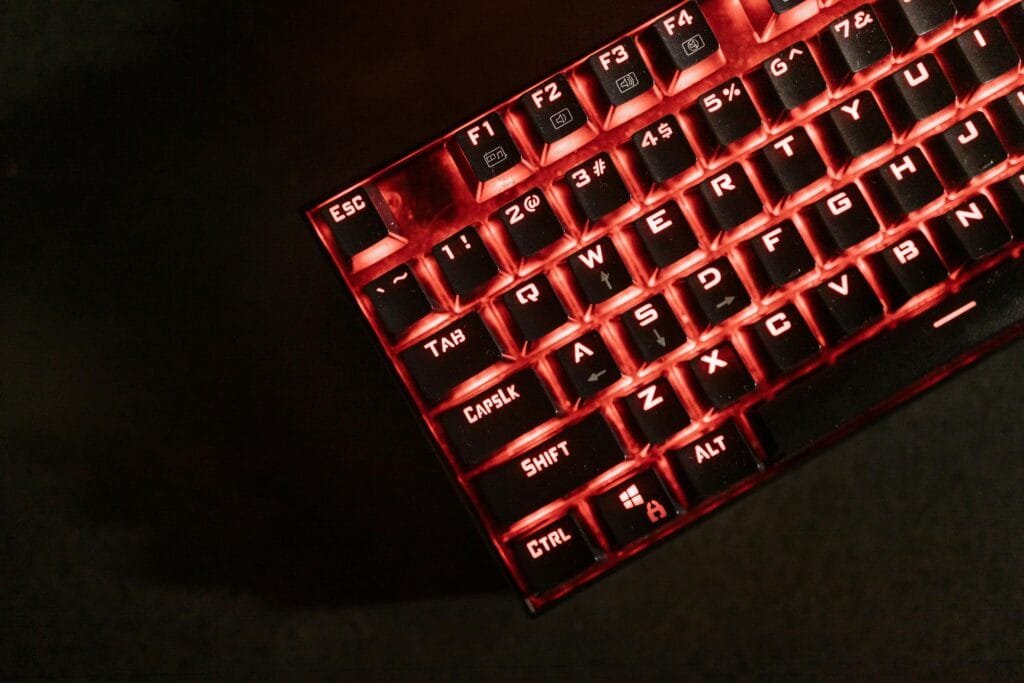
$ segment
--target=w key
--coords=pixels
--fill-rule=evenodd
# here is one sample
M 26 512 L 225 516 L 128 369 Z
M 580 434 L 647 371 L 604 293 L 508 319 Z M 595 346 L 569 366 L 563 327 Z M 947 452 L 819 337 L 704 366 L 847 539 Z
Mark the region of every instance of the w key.
M 451 324 L 424 340 L 403 351 L 400 356 L 425 399 L 432 405 L 436 405 L 453 388 L 494 364 L 501 359 L 502 354 L 479 314 L 474 312 Z

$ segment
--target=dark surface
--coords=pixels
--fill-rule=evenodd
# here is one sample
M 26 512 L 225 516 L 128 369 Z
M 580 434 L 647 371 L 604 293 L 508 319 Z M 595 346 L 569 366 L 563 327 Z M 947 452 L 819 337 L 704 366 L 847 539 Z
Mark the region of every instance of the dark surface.
M 1009 678 L 1024 672 L 1024 497 L 1022 344 L 1002 353 L 536 621 L 525 616 L 441 473 L 362 324 L 300 214 L 311 200 L 445 130 L 658 9 L 659 2 L 521 3 L 371 3 L 228 10 L 215 3 L 47 3 L 16 0 L 0 7 L 0 303 L 0 675 L 25 676 L 347 679 L 697 679 L 717 676 Z

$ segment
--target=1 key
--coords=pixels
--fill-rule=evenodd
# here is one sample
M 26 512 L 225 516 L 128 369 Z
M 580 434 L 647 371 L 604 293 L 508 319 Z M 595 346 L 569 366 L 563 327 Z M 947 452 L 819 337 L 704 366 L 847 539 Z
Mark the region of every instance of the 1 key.
M 452 291 L 465 301 L 498 274 L 498 268 L 474 226 L 469 226 L 433 248 L 432 253 Z

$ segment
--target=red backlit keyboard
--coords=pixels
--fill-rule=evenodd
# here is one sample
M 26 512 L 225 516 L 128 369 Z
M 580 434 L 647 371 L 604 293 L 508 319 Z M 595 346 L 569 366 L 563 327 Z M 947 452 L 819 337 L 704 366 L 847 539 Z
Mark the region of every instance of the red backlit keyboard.
M 821 447 L 1020 333 L 1024 319 L 1024 7 L 1019 0 L 882 0 L 870 3 L 820 0 L 691 0 L 672 8 L 407 157 L 316 205 L 306 214 L 375 332 L 459 487 L 531 610 L 543 609 L 779 472 L 799 456 Z

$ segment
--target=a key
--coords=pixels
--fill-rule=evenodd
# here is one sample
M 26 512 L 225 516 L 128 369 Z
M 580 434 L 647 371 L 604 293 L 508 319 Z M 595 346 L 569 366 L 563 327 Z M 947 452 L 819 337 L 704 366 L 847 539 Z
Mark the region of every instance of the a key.
M 609 105 L 620 106 L 653 88 L 653 79 L 632 38 L 625 38 L 590 57 L 587 64 L 600 86 L 600 90 Z
M 671 199 L 633 222 L 634 228 L 652 262 L 658 267 L 663 268 L 672 264 L 697 250 L 699 246 L 697 239 L 676 202 Z
M 470 466 L 481 463 L 500 448 L 556 415 L 556 410 L 547 392 L 533 371 L 525 369 L 482 390 L 462 404 L 443 413 L 438 417 L 454 453 L 463 465 Z
M 883 81 L 880 91 L 892 118 L 900 130 L 908 130 L 915 124 L 947 108 L 955 102 L 955 93 L 934 57 L 928 54 L 912 62 Z
M 889 142 L 892 138 L 892 131 L 871 91 L 864 91 L 848 99 L 818 119 L 830 142 L 830 151 L 840 164 L 844 164 Z
M 880 226 L 858 187 L 852 184 L 843 187 L 815 203 L 814 208 L 815 214 L 825 229 L 828 238 L 834 248 L 833 253 L 847 249 L 878 233 Z
M 978 175 L 1004 161 L 1008 157 L 990 124 L 982 112 L 976 112 L 968 118 L 955 124 L 939 135 L 933 137 L 927 143 L 932 151 L 940 176 L 948 187 L 959 188 Z
M 631 196 L 608 152 L 602 152 L 567 172 L 565 179 L 579 207 L 588 220 L 595 222 L 632 200 Z
M 692 421 L 668 381 L 662 377 L 649 384 L 642 386 L 624 398 L 623 402 L 629 414 L 646 443 L 659 444 L 688 426 Z
M 826 87 L 824 80 L 806 44 L 802 42 L 798 42 L 775 55 L 764 63 L 761 68 L 779 105 L 774 113 L 779 114 L 783 110 L 793 110 L 824 92 Z
M 789 304 L 762 319 L 750 327 L 764 358 L 776 375 L 782 374 L 794 369 L 816 355 L 822 348 L 801 315 L 794 305 Z
M 814 145 L 803 128 L 794 128 L 785 135 L 767 144 L 761 151 L 760 156 L 761 166 L 768 171 L 764 175 L 772 189 L 773 194 L 778 198 L 791 195 L 826 175 L 826 168 Z
M 719 146 L 724 147 L 760 129 L 761 119 L 750 98 L 745 86 L 737 77 L 720 85 L 698 98 L 697 110 Z
M 555 352 L 555 356 L 569 381 L 577 398 L 588 399 L 614 383 L 621 377 L 621 371 L 600 335 L 597 331 L 592 331 L 563 346 Z
M 377 315 L 384 327 L 393 338 L 402 334 L 412 325 L 428 315 L 434 310 L 434 303 L 425 291 L 408 264 L 403 264 L 364 286 L 363 291 L 370 300 Z
M 744 395 L 754 390 L 756 384 L 730 342 L 726 342 L 701 352 L 687 364 L 690 368 L 708 403 L 718 409 L 724 409 L 736 402 Z
M 712 263 L 684 278 L 686 288 L 709 326 L 717 325 L 750 305 L 750 297 L 727 257 L 722 257 Z
M 761 280 L 775 287 L 779 287 L 814 269 L 815 265 L 814 260 L 793 223 L 788 220 L 769 229 L 746 243 L 759 269 Z
M 502 299 L 523 339 L 529 342 L 537 341 L 568 321 L 568 317 L 565 308 L 545 275 L 541 274 L 536 276 L 505 293 Z
M 1024 153 L 1024 88 L 1016 88 L 1016 89 L 990 106 L 989 110 L 998 129 L 1005 148 L 1016 154 Z
M 530 594 L 539 595 L 555 588 L 589 568 L 597 560 L 597 555 L 579 524 L 572 515 L 561 518 L 517 538 L 509 544 L 515 564 L 520 569 Z
M 577 423 L 558 432 L 538 445 L 477 477 L 473 484 L 484 504 L 499 525 L 505 528 L 530 513 L 571 492 L 625 459 L 625 451 L 599 412 L 595 412 Z
M 891 55 L 893 48 L 873 9 L 868 5 L 863 5 L 831 23 L 822 34 L 822 45 L 828 51 L 831 67 L 836 81 L 840 81 L 877 63 Z
M 426 401 L 435 406 L 455 387 L 502 359 L 501 351 L 478 313 L 473 312 L 440 330 L 402 352 L 400 357 Z
M 663 183 L 690 168 L 696 163 L 696 157 L 674 115 L 669 115 L 637 131 L 631 138 L 633 146 L 642 162 L 644 169 L 652 182 Z
M 475 227 L 469 226 L 433 247 L 432 254 L 439 266 L 447 283 L 453 292 L 464 300 L 469 298 L 499 273 L 498 268 L 486 246 L 480 237 Z
M 680 8 L 669 13 L 656 20 L 647 35 L 653 56 L 664 74 L 683 72 L 710 57 L 720 48 L 718 42 L 696 2 L 688 2 Z
M 521 256 L 529 257 L 561 239 L 565 233 L 563 226 L 551 208 L 543 192 L 539 189 L 534 189 L 498 210 L 495 215 L 505 228 Z
M 649 469 L 622 482 L 590 500 L 612 546 L 620 549 L 651 533 L 678 515 L 676 505 L 653 469 Z
M 916 36 L 924 36 L 952 21 L 956 15 L 956 10 L 951 0 L 898 0 L 895 4 Z
M 918 148 L 912 148 L 867 176 L 867 185 L 878 205 L 882 207 L 889 219 L 899 219 L 937 199 L 943 195 L 943 186 Z
M 373 186 L 365 186 L 354 191 L 325 206 L 320 212 L 321 219 L 330 230 L 336 244 L 344 255 L 350 259 L 388 237 L 389 232 L 397 232 L 397 224 L 385 200 Z
M 723 492 L 758 472 L 758 464 L 746 440 L 732 422 L 728 422 L 684 447 L 671 452 L 669 457 L 682 474 L 682 481 L 689 500 L 695 503 Z
M 620 318 L 634 346 L 644 361 L 651 362 L 680 346 L 686 342 L 686 337 L 675 316 L 663 295 L 658 294 L 626 312 Z
M 813 294 L 817 308 L 825 314 L 818 317 L 830 340 L 837 341 L 852 335 L 881 317 L 883 309 L 880 301 L 860 271 L 856 267 L 852 266 L 815 287 Z
M 521 154 L 498 112 L 491 114 L 459 131 L 454 137 L 457 150 L 453 150 L 458 164 L 459 155 L 479 182 L 486 182 L 516 167 L 522 160 Z
M 999 250 L 1011 240 L 1011 234 L 987 198 L 981 194 L 964 202 L 946 214 L 942 220 L 970 259 L 978 260 Z
M 588 302 L 595 305 L 603 302 L 632 285 L 633 280 L 610 237 L 606 236 L 569 257 L 568 262 L 574 278 Z
M 545 143 L 552 144 L 566 137 L 587 124 L 587 116 L 564 76 L 558 75 L 522 96 L 520 102 L 532 122 L 534 129 Z
M 895 243 L 869 259 L 875 266 L 874 270 L 887 294 L 889 300 L 895 306 L 900 306 L 909 299 L 944 280 L 948 274 L 947 270 L 929 242 L 920 231 L 913 230 Z
M 699 184 L 698 192 L 715 225 L 721 230 L 729 230 L 739 226 L 761 213 L 764 208 L 764 204 L 743 169 L 737 162 Z
M 987 83 L 1016 68 L 1020 59 L 1012 44 L 996 18 L 989 18 L 960 35 L 953 41 L 945 46 L 948 59 L 956 72 L 954 80 L 962 89 L 961 95 L 980 85 Z

